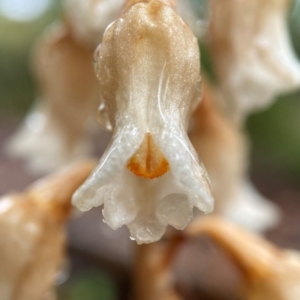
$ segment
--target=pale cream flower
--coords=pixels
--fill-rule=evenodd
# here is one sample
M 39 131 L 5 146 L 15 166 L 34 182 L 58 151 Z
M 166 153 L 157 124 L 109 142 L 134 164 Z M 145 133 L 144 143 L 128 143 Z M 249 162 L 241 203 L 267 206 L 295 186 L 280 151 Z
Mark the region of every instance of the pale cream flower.
M 201 103 L 193 115 L 193 126 L 189 133 L 190 140 L 206 168 L 211 181 L 212 193 L 215 200 L 215 208 L 214 212 L 223 216 L 232 221 L 252 230 L 262 232 L 278 224 L 280 219 L 280 215 L 279 208 L 273 203 L 265 198 L 253 187 L 248 178 L 248 143 L 245 135 L 238 127 L 233 125 L 224 115 L 218 107 L 221 97 L 207 80 L 203 80 L 203 98 Z
M 95 54 L 101 97 L 100 113 L 103 124 L 114 130 L 113 137 L 97 168 L 86 182 L 73 196 L 73 204 L 83 211 L 104 204 L 104 217 L 109 226 L 116 229 L 123 225 L 128 226 L 132 236 L 139 243 L 149 243 L 160 239 L 168 223 L 178 229 L 183 229 L 192 218 L 194 206 L 207 213 L 213 209 L 213 201 L 210 194 L 208 178 L 187 136 L 186 131 L 190 115 L 198 104 L 200 97 L 200 64 L 197 40 L 189 28 L 172 9 L 158 1 L 151 1 L 147 3 L 140 3 L 133 6 L 119 19 L 109 26 L 103 37 L 103 42 Z
M 25 159 L 28 167 L 33 173 L 50 172 L 91 153 L 92 146 L 89 140 L 90 134 L 95 128 L 95 113 L 98 103 L 98 86 L 96 77 L 92 66 L 94 49 L 101 42 L 103 33 L 106 28 L 120 13 L 125 0 L 117 0 L 93 1 L 85 0 L 81 1 L 65 0 L 65 17 L 64 22 L 57 22 L 47 29 L 39 40 L 33 52 L 33 67 L 39 89 L 39 96 L 36 100 L 36 104 L 16 133 L 11 137 L 7 144 L 7 154 Z
M 300 87 L 300 65 L 293 51 L 289 37 L 287 19 L 290 0 L 211 0 L 210 28 L 208 37 L 210 49 L 216 73 L 222 90 L 225 96 L 227 112 L 235 121 L 240 122 L 252 111 L 269 106 L 278 94 L 291 91 Z
M 89 118 L 96 109 L 97 105 L 97 82 L 92 64 L 93 51 L 76 41 L 71 30 L 66 24 L 58 23 L 47 29 L 44 35 L 37 44 L 34 53 L 33 65 L 39 87 L 39 97 L 35 106 L 18 130 L 10 139 L 7 145 L 7 154 L 17 157 L 25 158 L 30 170 L 37 172 L 47 172 L 55 170 L 61 166 L 76 160 L 90 152 L 91 147 L 87 137 L 87 130 Z
M 110 23 L 114 21 L 120 16 L 125 0 L 64 0 L 65 9 L 65 13 L 73 29 L 74 34 L 77 39 L 87 45 L 89 45 L 94 48 L 101 42 L 103 34 L 106 28 Z
M 103 33 L 108 25 L 116 19 L 121 13 L 125 0 L 65 0 L 65 17 L 64 22 L 55 24 L 45 31 L 43 36 L 36 45 L 33 55 L 33 65 L 39 89 L 39 96 L 36 100 L 36 104 L 23 123 L 7 144 L 7 153 L 12 156 L 25 159 L 27 165 L 30 171 L 36 173 L 53 171 L 66 164 L 88 155 L 92 152 L 92 144 L 90 140 L 91 133 L 97 130 L 95 114 L 98 103 L 98 85 L 92 65 L 94 48 L 101 42 Z M 180 0 L 178 10 L 192 27 L 196 29 L 196 19 L 191 8 L 186 0 Z

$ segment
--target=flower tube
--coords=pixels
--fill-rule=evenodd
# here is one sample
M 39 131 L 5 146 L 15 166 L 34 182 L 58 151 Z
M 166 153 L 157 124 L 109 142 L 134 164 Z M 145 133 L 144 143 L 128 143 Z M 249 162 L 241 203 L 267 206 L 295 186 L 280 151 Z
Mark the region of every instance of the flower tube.
M 7 144 L 7 153 L 12 156 L 25 159 L 29 170 L 35 173 L 54 171 L 61 166 L 90 154 L 93 146 L 90 142 L 90 135 L 95 129 L 94 123 L 96 117 L 98 89 L 96 77 L 92 65 L 94 48 L 101 42 L 103 34 L 107 26 L 119 16 L 126 1 L 122 0 L 64 0 L 64 21 L 52 26 L 50 30 L 46 30 L 43 36 L 38 43 L 33 54 L 33 65 L 39 90 L 39 94 L 35 105 L 15 134 L 11 137 Z M 197 22 L 190 5 L 186 0 L 179 0 L 178 11 L 196 32 Z M 133 1 L 128 1 L 127 6 L 134 5 Z M 175 8 L 175 0 L 171 2 Z
M 146 3 L 139 3 L 134 5 L 119 19 L 109 26 L 104 35 L 102 43 L 95 54 L 98 78 L 100 82 L 101 103 L 99 111 L 100 117 L 107 126 L 113 128 L 113 137 L 98 166 L 86 182 L 73 196 L 73 204 L 83 211 L 104 204 L 104 218 L 108 225 L 114 229 L 127 224 L 133 239 L 140 243 L 147 243 L 160 240 L 168 223 L 178 229 L 183 229 L 192 218 L 194 206 L 207 213 L 213 210 L 213 200 L 210 193 L 209 183 L 206 172 L 200 163 L 186 133 L 189 117 L 198 104 L 200 97 L 200 64 L 197 40 L 189 28 L 175 12 L 172 8 L 157 1 L 150 1 Z

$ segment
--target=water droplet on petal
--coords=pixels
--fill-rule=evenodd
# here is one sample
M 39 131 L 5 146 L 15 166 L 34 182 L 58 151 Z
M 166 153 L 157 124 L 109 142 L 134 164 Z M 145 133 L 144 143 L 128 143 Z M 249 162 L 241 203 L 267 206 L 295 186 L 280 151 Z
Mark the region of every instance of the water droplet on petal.
M 112 129 L 112 125 L 109 119 L 109 118 L 106 107 L 104 103 L 101 103 L 98 109 L 98 114 L 97 119 L 99 124 L 105 129 L 109 131 L 113 130 Z

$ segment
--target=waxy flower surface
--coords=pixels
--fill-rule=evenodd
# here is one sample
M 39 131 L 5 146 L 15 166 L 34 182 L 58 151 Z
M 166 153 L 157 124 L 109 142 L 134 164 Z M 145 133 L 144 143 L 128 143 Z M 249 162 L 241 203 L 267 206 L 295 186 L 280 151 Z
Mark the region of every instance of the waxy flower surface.
M 84 184 L 73 196 L 73 204 L 83 211 L 105 204 L 103 211 L 105 220 L 110 227 L 116 229 L 123 225 L 127 225 L 133 238 L 139 243 L 149 243 L 160 239 L 164 233 L 168 223 L 178 229 L 183 229 L 193 217 L 193 206 L 208 214 L 213 208 L 213 202 L 210 191 L 208 178 L 187 136 L 186 131 L 190 115 L 199 103 L 200 95 L 200 61 L 197 40 L 189 28 L 175 12 L 172 8 L 156 0 L 148 3 L 140 3 L 133 6 L 119 19 L 109 26 L 103 37 L 103 42 L 95 53 L 97 73 L 100 84 L 101 102 L 99 112 L 102 123 L 113 130 L 113 137 L 98 166 Z

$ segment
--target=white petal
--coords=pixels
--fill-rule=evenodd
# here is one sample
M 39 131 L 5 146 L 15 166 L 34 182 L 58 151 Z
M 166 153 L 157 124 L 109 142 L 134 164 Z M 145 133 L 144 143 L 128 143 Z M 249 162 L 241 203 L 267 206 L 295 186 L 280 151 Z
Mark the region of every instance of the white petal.
M 122 126 L 121 123 L 120 129 L 116 130 L 111 143 L 102 157 L 97 168 L 93 172 L 85 183 L 77 190 L 72 199 L 72 203 L 81 210 L 85 211 L 103 204 L 106 185 L 110 183 L 115 176 L 126 166 L 128 159 L 135 153 L 142 141 L 143 135 L 138 131 L 137 127 L 132 124 Z
M 184 130 L 174 126 L 170 127 L 166 126 L 159 135 L 155 135 L 156 141 L 162 150 L 170 165 L 171 171 L 177 184 L 184 189 L 193 205 L 205 213 L 208 213 L 212 211 L 214 207 L 214 201 L 211 195 L 208 176 L 204 167 L 199 161 L 198 157 L 187 136 Z
M 191 203 L 187 200 L 187 196 L 183 194 L 179 194 L 173 193 L 175 194 L 170 194 L 163 198 L 160 202 L 157 209 L 157 214 L 159 219 L 164 223 L 169 224 L 175 228 L 181 230 L 183 230 L 193 218 L 193 212 Z
M 104 206 L 103 214 L 106 222 L 112 229 L 116 229 L 124 225 L 131 223 L 135 219 L 138 212 L 138 200 L 135 194 L 135 191 L 137 183 L 136 180 L 136 176 L 126 169 L 117 174 L 116 176 L 111 182 L 110 184 L 105 187 Z
M 131 237 L 134 240 L 139 244 L 156 242 L 156 241 L 160 240 L 165 232 L 165 228 L 164 224 L 159 221 L 160 220 L 154 218 L 152 219 L 148 219 L 140 218 L 134 222 L 129 225 L 128 227 L 130 231 Z

